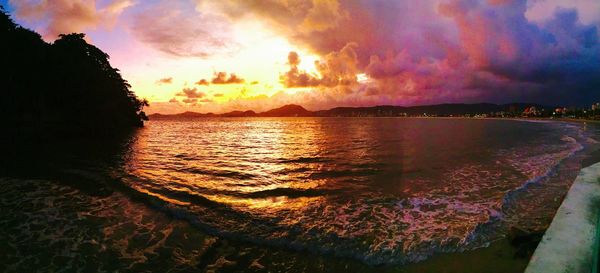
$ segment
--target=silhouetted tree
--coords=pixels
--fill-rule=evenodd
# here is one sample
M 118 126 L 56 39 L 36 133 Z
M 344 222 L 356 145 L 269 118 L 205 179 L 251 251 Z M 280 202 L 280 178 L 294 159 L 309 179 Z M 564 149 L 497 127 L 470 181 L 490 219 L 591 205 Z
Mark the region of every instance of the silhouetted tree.
M 13 128 L 29 128 L 53 131 L 91 133 L 112 131 L 142 125 L 147 118 L 142 108 L 149 105 L 147 101 L 139 99 L 130 89 L 130 85 L 122 77 L 118 69 L 112 67 L 109 62 L 109 56 L 98 48 L 86 42 L 83 34 L 61 34 L 57 40 L 50 44 L 44 42 L 39 34 L 15 24 L 6 12 L 0 6 L 0 51 L 2 55 L 3 85 L 0 103 L 0 119 Z

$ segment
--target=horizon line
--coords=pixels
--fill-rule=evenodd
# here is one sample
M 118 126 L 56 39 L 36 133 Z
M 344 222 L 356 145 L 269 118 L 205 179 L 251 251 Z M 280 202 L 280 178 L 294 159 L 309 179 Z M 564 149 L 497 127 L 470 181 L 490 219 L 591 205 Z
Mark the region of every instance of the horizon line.
M 233 110 L 225 112 L 216 113 L 212 112 L 204 112 L 186 111 L 170 114 L 161 113 L 157 112 L 155 113 L 149 114 L 149 116 L 156 115 L 178 115 L 187 113 L 191 113 L 207 115 L 211 114 L 216 115 L 221 115 L 234 112 L 248 112 L 250 111 L 256 114 L 264 113 L 273 110 L 282 108 L 288 106 L 297 106 L 301 107 L 305 110 L 311 112 L 327 111 L 338 108 L 364 108 L 387 107 L 401 107 L 405 108 L 420 107 L 432 106 L 449 105 L 475 105 L 486 104 L 499 106 L 504 105 L 518 104 L 522 105 L 541 106 L 551 108 L 570 108 L 558 105 L 550 105 L 538 103 L 528 102 L 495 103 L 487 102 L 479 102 L 477 103 L 445 103 L 429 104 L 413 105 L 409 106 L 386 104 L 367 106 L 338 106 L 326 109 L 312 110 L 307 109 L 303 106 L 299 104 L 291 103 L 282 105 L 278 107 L 272 108 L 268 110 L 258 112 L 254 110 L 250 109 L 242 110 Z

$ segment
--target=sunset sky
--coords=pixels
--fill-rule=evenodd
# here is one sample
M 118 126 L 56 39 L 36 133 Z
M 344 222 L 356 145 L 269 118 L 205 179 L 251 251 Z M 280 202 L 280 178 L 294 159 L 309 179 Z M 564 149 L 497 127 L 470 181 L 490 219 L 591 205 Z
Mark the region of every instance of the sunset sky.
M 584 106 L 600 99 L 600 0 L 435 0 L 425 1 L 260 0 L 178 1 L 156 0 L 0 0 L 16 22 L 41 34 L 50 43 L 61 33 L 84 32 L 89 41 L 110 55 L 112 65 L 120 69 L 138 96 L 146 98 L 152 103 L 147 112 L 174 113 L 186 111 L 219 112 L 250 109 L 260 111 L 291 103 L 299 104 L 311 110 L 325 109 L 338 106 L 407 105 L 458 102 L 532 102 Z

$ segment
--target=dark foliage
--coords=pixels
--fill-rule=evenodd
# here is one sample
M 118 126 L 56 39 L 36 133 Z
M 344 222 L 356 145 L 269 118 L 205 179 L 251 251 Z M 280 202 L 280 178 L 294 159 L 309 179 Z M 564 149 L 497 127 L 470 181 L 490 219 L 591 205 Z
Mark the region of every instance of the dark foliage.
M 147 118 L 142 109 L 148 105 L 147 101 L 138 99 L 130 89 L 130 85 L 121 76 L 118 70 L 110 65 L 107 54 L 84 40 L 84 34 L 63 34 L 53 43 L 45 43 L 39 34 L 15 24 L 4 10 L 0 8 L 0 51 L 2 55 L 2 83 L 0 105 L 0 119 L 6 125 L 18 132 L 81 134 L 104 134 L 142 125 Z

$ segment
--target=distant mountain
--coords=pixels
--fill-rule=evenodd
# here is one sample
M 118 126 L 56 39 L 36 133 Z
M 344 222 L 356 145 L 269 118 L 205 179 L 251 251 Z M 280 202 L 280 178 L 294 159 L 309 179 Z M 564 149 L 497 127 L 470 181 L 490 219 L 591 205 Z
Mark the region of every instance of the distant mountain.
M 304 108 L 303 107 L 298 105 L 290 104 L 291 105 L 286 105 L 279 108 L 274 109 L 264 112 L 258 114 L 259 116 L 270 117 L 289 117 L 300 116 L 298 117 L 305 116 L 313 116 L 314 112 L 309 111 Z
M 526 103 L 514 103 L 501 105 L 488 103 L 479 103 L 475 104 L 447 104 L 429 105 L 405 107 L 399 106 L 385 106 L 363 107 L 339 107 L 315 112 L 315 116 L 405 116 L 419 116 L 423 115 L 448 116 L 471 115 L 497 113 L 497 112 L 520 113 L 526 108 L 533 106 L 540 110 L 546 110 L 550 112 L 557 107 Z
M 250 110 L 246 111 L 234 111 L 222 114 L 219 116 L 228 117 L 252 117 L 257 115 L 254 111 Z
M 503 112 L 518 115 L 528 108 L 533 106 L 539 111 L 551 113 L 557 106 L 547 106 L 530 103 L 518 103 L 504 104 L 478 103 L 476 104 L 446 104 L 415 106 L 408 107 L 387 105 L 367 107 L 338 107 L 327 110 L 313 111 L 307 110 L 301 106 L 292 104 L 284 106 L 264 112 L 256 113 L 253 111 L 234 111 L 222 114 L 204 114 L 192 112 L 188 112 L 172 115 L 153 114 L 148 117 L 151 119 L 180 118 L 217 117 L 296 117 L 352 117 L 371 116 L 375 117 L 392 116 L 455 116 L 468 115 L 489 114 Z
M 206 113 L 206 114 L 188 111 L 181 113 L 177 114 L 162 114 L 158 113 L 149 115 L 148 118 L 156 120 L 157 119 L 183 119 L 198 118 L 209 117 L 218 116 L 212 113 Z

